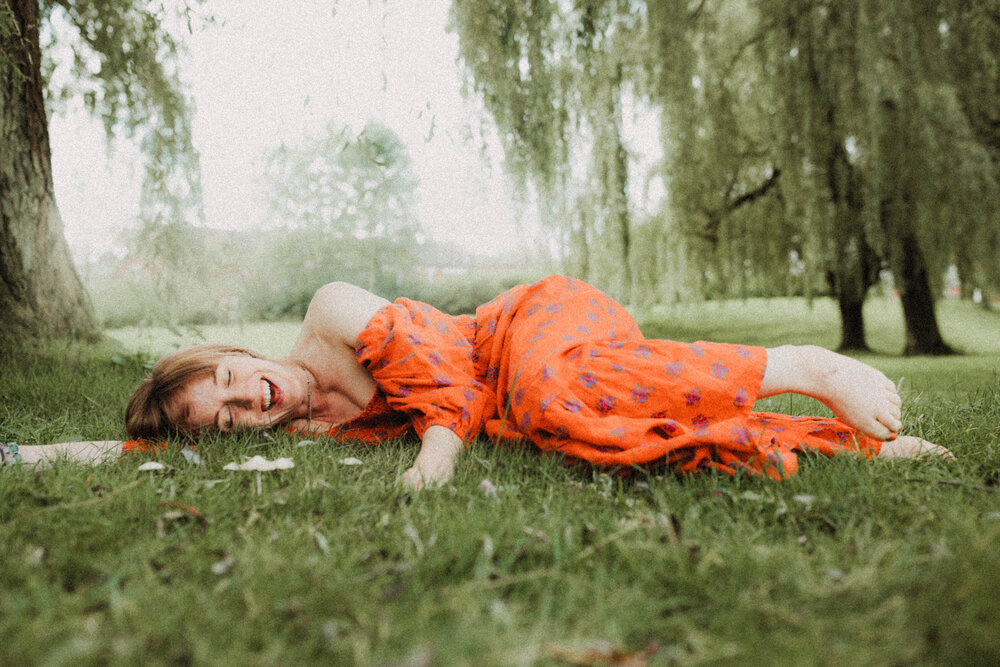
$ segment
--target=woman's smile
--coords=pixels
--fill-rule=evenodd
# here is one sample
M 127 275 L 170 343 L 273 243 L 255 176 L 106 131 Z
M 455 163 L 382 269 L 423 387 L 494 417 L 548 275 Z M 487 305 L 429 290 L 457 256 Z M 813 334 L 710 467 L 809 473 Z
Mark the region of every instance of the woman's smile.
M 260 381 L 262 401 L 262 411 L 267 412 L 272 408 L 280 405 L 283 399 L 283 393 L 278 385 L 275 384 L 267 378 L 262 376 Z
M 305 413 L 308 401 L 308 384 L 296 370 L 282 363 L 245 356 L 231 355 L 223 358 L 212 375 L 202 377 L 189 383 L 176 397 L 174 409 L 182 423 L 191 430 L 216 429 L 224 432 L 240 427 L 268 427 L 296 418 L 299 412 Z

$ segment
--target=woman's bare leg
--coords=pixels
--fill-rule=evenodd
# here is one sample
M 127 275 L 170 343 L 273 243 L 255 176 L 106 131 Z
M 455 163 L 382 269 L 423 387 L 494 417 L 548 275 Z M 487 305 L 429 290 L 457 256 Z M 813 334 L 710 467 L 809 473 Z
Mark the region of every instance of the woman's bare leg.
M 856 360 L 817 346 L 784 346 L 768 349 L 767 367 L 759 395 L 765 397 L 788 392 L 804 394 L 819 400 L 832 410 L 842 421 L 872 437 L 881 440 L 893 439 L 901 427 L 901 400 L 892 381 L 878 370 Z
M 950 451 L 945 448 L 915 437 L 897 435 L 902 426 L 901 417 L 901 400 L 893 382 L 880 371 L 856 360 L 817 346 L 783 346 L 767 349 L 768 361 L 759 396 L 765 397 L 788 392 L 804 394 L 817 399 L 828 407 L 844 422 L 871 437 L 884 441 L 879 457 L 885 458 L 912 457 L 928 455 L 939 455 L 953 458 Z
M 893 441 L 883 443 L 878 458 L 912 458 L 926 456 L 941 456 L 948 459 L 954 459 L 953 454 L 946 448 L 914 436 L 899 436 Z

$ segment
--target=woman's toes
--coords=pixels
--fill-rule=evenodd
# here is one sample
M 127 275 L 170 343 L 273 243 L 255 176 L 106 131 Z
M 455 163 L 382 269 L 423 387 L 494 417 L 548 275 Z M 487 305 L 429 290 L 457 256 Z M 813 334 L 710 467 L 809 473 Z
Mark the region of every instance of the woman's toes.
M 894 438 L 902 428 L 902 424 L 899 420 L 891 419 L 883 423 L 890 432 L 890 436 L 888 439 Z
M 867 426 L 861 429 L 865 434 L 877 440 L 884 441 L 889 439 L 895 434 L 888 427 L 879 421 L 873 419 Z

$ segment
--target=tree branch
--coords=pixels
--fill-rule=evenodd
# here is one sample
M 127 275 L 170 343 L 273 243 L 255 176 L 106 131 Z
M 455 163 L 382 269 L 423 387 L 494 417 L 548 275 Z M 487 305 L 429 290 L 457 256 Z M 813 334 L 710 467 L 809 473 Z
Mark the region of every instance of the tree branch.
M 748 204 L 765 195 L 776 185 L 781 173 L 780 169 L 773 169 L 771 176 L 755 189 L 745 193 L 730 202 L 726 207 L 727 212 L 731 212 L 744 205 Z

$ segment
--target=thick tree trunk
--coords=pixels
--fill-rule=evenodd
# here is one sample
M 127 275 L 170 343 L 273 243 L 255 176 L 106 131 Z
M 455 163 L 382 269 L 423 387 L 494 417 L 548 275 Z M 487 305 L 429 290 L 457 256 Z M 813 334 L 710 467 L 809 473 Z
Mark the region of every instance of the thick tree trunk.
M 866 342 L 863 317 L 863 299 L 848 298 L 846 294 L 841 294 L 838 301 L 841 320 L 841 339 L 838 351 L 865 351 L 869 349 Z
M 91 306 L 77 275 L 62 230 L 62 222 L 54 198 L 43 84 L 40 69 L 41 55 L 39 43 L 39 8 L 37 0 L 11 0 L 14 24 L 11 33 L 0 38 L 0 49 L 8 60 L 0 63 L 0 309 L 3 313 L 6 331 L 15 333 L 35 333 L 95 337 L 99 334 Z
M 930 281 L 922 251 L 915 236 L 910 234 L 900 239 L 901 256 L 901 275 L 898 282 L 906 331 L 906 342 L 903 355 L 939 355 L 950 354 L 954 352 L 943 340 L 938 327 L 935 315 L 935 302 L 930 286 Z

